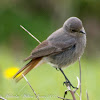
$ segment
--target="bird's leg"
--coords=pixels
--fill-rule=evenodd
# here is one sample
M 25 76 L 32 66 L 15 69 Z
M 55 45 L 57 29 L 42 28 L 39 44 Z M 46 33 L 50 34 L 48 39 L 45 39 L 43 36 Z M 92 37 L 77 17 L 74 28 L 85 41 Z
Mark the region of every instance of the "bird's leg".
M 77 88 L 73 86 L 66 76 L 61 68 L 58 69 L 61 71 L 65 78 L 66 82 L 62 83 L 65 84 L 67 84 L 73 87 L 73 88 Z

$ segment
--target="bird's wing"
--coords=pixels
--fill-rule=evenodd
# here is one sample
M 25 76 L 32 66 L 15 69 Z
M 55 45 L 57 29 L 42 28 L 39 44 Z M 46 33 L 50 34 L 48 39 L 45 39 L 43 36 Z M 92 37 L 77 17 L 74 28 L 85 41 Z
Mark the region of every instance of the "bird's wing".
M 26 61 L 30 59 L 35 59 L 39 57 L 41 57 L 48 56 L 52 54 L 56 54 L 61 52 L 65 50 L 66 48 L 66 50 L 73 46 L 74 44 L 75 46 L 75 42 L 76 43 L 74 38 L 71 38 L 65 41 L 54 42 L 47 40 L 44 41 L 34 49 L 29 57 L 24 60 Z
M 60 42 L 55 41 L 55 43 L 52 39 L 52 41 L 46 40 L 44 41 L 34 49 L 29 57 L 25 59 L 25 61 L 31 59 L 31 61 L 18 71 L 13 77 L 14 78 L 16 78 L 22 71 L 22 73 L 16 80 L 18 81 L 24 77 L 21 75 L 25 75 L 39 63 L 42 58 L 42 57 L 52 55 L 57 54 L 64 51 L 64 50 L 68 50 L 73 47 L 76 43 L 74 38 L 67 38 L 67 40 L 63 41 L 58 41 Z

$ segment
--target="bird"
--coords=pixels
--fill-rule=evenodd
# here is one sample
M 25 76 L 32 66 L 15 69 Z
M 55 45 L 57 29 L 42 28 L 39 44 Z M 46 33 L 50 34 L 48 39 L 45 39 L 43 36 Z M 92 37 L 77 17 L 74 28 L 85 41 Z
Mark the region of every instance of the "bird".
M 14 79 L 15 77 L 17 82 L 23 78 L 23 75 L 25 75 L 29 72 L 34 68 L 45 62 L 51 64 L 54 68 L 59 69 L 64 76 L 67 83 L 74 88 L 74 87 L 68 79 L 63 70 L 63 68 L 67 68 L 70 65 L 77 61 L 79 57 L 81 57 L 83 55 L 85 47 L 86 47 L 86 33 L 82 22 L 79 18 L 75 17 L 70 17 L 64 22 L 63 26 L 54 32 L 45 40 L 41 43 L 35 48 L 32 51 L 30 55 L 25 60 L 25 61 L 29 61 L 26 65 L 19 70 L 13 77 Z M 20 75 L 19 77 L 16 76 Z M 21 72 L 21 75 L 20 74 Z

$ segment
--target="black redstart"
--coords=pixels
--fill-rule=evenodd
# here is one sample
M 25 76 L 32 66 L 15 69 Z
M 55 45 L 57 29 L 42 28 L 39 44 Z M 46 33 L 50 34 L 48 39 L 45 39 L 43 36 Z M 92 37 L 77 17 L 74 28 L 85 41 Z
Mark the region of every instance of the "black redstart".
M 23 77 L 22 74 L 24 75 L 25 75 L 31 70 L 37 66 L 41 63 L 43 62 L 47 62 L 51 64 L 52 64 L 52 66 L 60 70 L 64 76 L 66 80 L 67 84 L 68 83 L 73 87 L 72 85 L 65 75 L 62 69 L 63 67 L 67 67 L 71 64 L 78 60 L 78 59 L 83 53 L 86 46 L 86 34 L 84 28 L 80 19 L 76 17 L 70 17 L 70 18 L 66 20 L 64 24 L 61 28 L 54 32 L 45 40 L 34 49 L 29 57 L 25 59 L 25 61 L 30 60 L 28 64 L 27 64 L 23 67 L 15 74 L 13 78 L 14 78 L 19 74 L 22 72 L 22 73 L 16 80 L 18 81 Z

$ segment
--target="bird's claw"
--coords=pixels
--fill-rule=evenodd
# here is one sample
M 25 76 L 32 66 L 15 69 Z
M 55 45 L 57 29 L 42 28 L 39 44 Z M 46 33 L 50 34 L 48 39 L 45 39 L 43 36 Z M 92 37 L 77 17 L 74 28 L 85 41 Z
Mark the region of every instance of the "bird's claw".
M 63 82 L 63 85 L 69 86 L 73 88 L 77 88 L 78 87 L 74 87 L 70 82 L 71 81 L 65 81 L 67 82 Z
M 71 84 L 67 81 L 62 83 L 64 84 L 63 85 L 71 86 Z
M 59 71 L 59 68 L 56 68 L 57 71 Z

